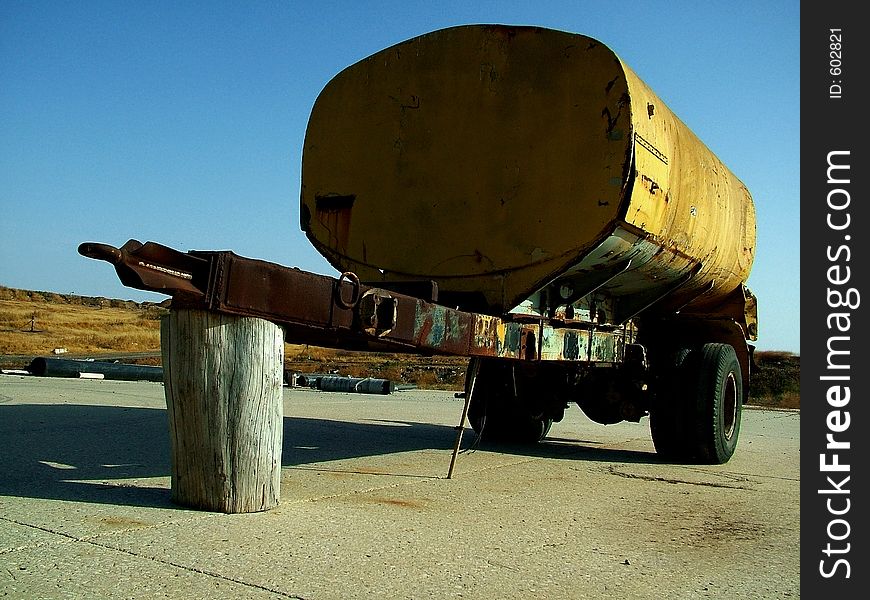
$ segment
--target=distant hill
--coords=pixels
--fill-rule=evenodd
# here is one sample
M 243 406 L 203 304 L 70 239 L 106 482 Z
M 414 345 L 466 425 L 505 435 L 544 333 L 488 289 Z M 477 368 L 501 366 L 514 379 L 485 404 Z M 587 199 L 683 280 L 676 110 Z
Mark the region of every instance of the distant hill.
M 754 358 L 756 367 L 752 374 L 750 394 L 754 402 L 769 406 L 787 408 L 800 408 L 800 356 L 789 352 L 762 351 L 756 352 Z
M 6 300 L 26 302 L 42 302 L 50 304 L 61 304 L 134 309 L 155 306 L 168 307 L 171 299 L 167 299 L 161 303 L 145 302 L 137 302 L 129 300 L 122 300 L 99 297 L 84 296 L 43 291 L 33 291 L 7 287 L 0 285 L 0 300 Z

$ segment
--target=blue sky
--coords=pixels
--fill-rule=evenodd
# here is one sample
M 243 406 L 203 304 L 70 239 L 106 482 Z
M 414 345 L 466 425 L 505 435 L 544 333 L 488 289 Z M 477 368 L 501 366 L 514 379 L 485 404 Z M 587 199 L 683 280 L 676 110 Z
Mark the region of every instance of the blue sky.
M 320 89 L 343 68 L 387 46 L 441 27 L 482 22 L 541 26 L 590 35 L 612 48 L 749 188 L 755 200 L 758 219 L 757 257 L 749 283 L 759 300 L 760 349 L 800 352 L 799 1 L 641 1 L 625 3 L 581 1 L 497 2 L 328 1 L 244 2 L 51 2 L 3 0 L 0 13 L 0 285 L 35 290 L 157 301 L 166 297 L 123 287 L 109 265 L 79 256 L 75 248 L 85 240 L 121 245 L 129 238 L 156 241 L 183 251 L 232 249 L 239 254 L 330 275 L 335 272 L 308 243 L 298 225 L 301 152 L 307 118 Z

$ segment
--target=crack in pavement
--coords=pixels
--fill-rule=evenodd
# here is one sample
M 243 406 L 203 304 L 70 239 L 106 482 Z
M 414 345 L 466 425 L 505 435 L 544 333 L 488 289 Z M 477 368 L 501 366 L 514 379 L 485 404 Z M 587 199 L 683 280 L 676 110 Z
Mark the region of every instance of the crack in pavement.
M 97 538 L 111 535 L 115 535 L 145 529 L 153 529 L 177 523 L 173 522 L 161 523 L 146 527 L 139 527 L 82 537 L 38 525 L 31 524 L 0 516 L 0 520 L 38 530 L 65 538 L 64 543 L 73 542 L 84 543 L 100 548 L 129 555 L 136 558 L 146 559 L 181 570 L 219 579 L 247 587 L 261 590 L 294 600 L 306 600 L 304 597 L 284 592 L 280 590 L 225 575 L 212 571 L 140 553 L 104 542 L 100 542 Z M 0 555 L 12 552 L 38 548 L 58 544 L 62 542 L 47 542 L 27 545 L 21 547 L 0 549 Z M 213 516 L 212 514 L 189 520 L 198 520 Z M 15 579 L 14 575 L 10 571 L 10 575 Z
M 751 488 L 741 485 L 735 485 L 720 483 L 700 481 L 692 481 L 656 476 L 650 476 L 624 472 L 616 470 L 615 465 L 608 468 L 609 474 L 631 479 L 638 479 L 647 481 L 660 482 L 672 484 L 680 484 L 693 485 L 707 487 L 747 490 Z

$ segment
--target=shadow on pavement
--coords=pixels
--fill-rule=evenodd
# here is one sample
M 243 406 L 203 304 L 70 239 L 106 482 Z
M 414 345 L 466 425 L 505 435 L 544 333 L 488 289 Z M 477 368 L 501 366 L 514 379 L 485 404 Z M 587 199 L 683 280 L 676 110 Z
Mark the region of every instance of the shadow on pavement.
M 144 507 L 180 508 L 171 503 L 168 478 L 155 487 L 138 480 L 170 477 L 170 450 L 166 410 L 161 409 L 62 404 L 48 405 L 0 405 L 0 496 L 26 497 Z M 282 466 L 289 467 L 351 458 L 374 456 L 418 450 L 452 450 L 456 435 L 455 427 L 412 422 L 384 421 L 351 422 L 321 419 L 285 417 Z M 531 446 L 480 444 L 479 450 L 545 458 L 635 463 L 660 462 L 653 453 L 628 451 L 598 447 L 596 442 L 549 438 L 540 444 Z M 477 436 L 467 428 L 463 438 L 463 448 L 468 448 Z
M 12 496 L 152 507 L 173 507 L 170 501 L 168 487 L 141 487 L 143 483 L 124 485 L 121 480 L 139 479 L 169 476 L 170 470 L 166 410 L 85 405 L 0 405 L 0 496 Z

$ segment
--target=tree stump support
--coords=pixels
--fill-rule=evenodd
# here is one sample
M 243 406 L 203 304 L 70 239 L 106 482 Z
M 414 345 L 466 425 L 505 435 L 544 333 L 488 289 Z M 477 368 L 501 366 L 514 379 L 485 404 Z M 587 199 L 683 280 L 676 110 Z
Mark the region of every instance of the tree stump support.
M 171 500 L 177 504 L 198 509 L 228 513 L 245 513 L 267 510 L 278 505 L 280 497 L 281 461 L 283 430 L 283 375 L 284 337 L 280 326 L 263 319 L 222 314 L 197 309 L 173 308 L 161 323 L 161 347 L 171 446 Z

